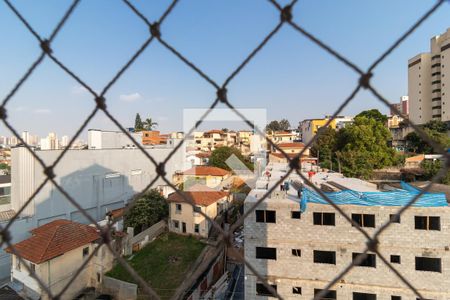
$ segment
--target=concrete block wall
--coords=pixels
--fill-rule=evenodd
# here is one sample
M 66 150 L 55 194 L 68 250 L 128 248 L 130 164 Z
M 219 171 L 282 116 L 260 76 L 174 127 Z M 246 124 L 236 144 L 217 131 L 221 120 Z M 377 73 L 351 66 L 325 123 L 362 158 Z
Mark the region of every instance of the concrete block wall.
M 276 210 L 276 223 L 256 223 L 254 211 L 247 217 L 244 224 L 246 238 L 245 245 L 245 257 L 260 274 L 274 281 L 280 294 L 287 298 L 301 296 L 292 294 L 292 288 L 297 282 L 302 289 L 302 297 L 311 298 L 315 288 L 322 288 L 352 261 L 352 253 L 360 253 L 365 249 L 366 238 L 330 205 L 308 203 L 307 211 L 301 215 L 301 219 L 291 219 L 291 211 L 299 211 L 298 199 L 268 199 L 259 205 L 257 209 Z M 389 262 L 391 255 L 400 255 L 401 263 L 392 265 L 429 299 L 450 299 L 450 229 L 450 207 L 412 207 L 402 214 L 400 223 L 394 223 L 380 237 L 380 251 Z M 345 276 L 338 293 L 338 299 L 352 299 L 352 291 L 373 292 L 378 295 L 377 299 L 390 299 L 391 295 L 403 296 L 407 299 L 415 299 L 410 291 L 377 256 L 375 268 L 358 266 Z M 351 217 L 351 213 L 375 214 L 375 228 L 364 228 L 371 236 L 383 224 L 389 220 L 390 214 L 395 214 L 401 207 L 388 207 L 341 205 L 342 210 Z M 424 257 L 441 258 L 442 273 L 415 270 L 415 257 Z M 441 231 L 423 230 L 415 230 L 415 216 L 440 216 Z M 313 250 L 336 251 L 336 265 L 313 263 Z M 335 212 L 335 226 L 322 226 L 313 224 L 313 212 Z M 255 247 L 277 247 L 277 260 L 255 259 Z M 246 296 L 254 299 L 256 279 L 247 267 L 246 272 Z M 245 210 L 249 210 L 255 201 L 248 198 L 245 203 Z M 301 249 L 301 257 L 292 256 L 292 249 Z

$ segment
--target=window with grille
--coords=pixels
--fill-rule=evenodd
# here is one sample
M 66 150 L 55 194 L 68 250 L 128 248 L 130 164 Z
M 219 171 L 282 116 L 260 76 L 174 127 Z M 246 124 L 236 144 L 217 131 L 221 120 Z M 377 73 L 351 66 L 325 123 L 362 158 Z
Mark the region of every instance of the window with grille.
M 82 255 L 83 253 L 83 257 L 85 257 L 89 255 L 89 247 L 85 247 L 84 249 L 83 247 L 82 253 L 83 251 Z
M 335 214 L 333 213 L 318 212 L 314 212 L 313 215 L 313 224 L 315 225 L 334 226 L 335 226 Z
M 363 254 L 361 253 L 352 253 L 352 259 L 356 266 L 367 267 L 371 267 L 375 268 L 376 266 L 376 255 L 374 254 L 366 254 L 366 256 L 360 263 L 356 263 L 355 261 L 358 256 Z
M 276 252 L 276 248 L 266 247 L 256 247 L 256 258 L 261 259 L 267 259 L 276 260 L 277 258 Z
M 353 292 L 353 300 L 376 300 L 377 298 L 376 294 L 364 293 L 357 292 Z
M 332 251 L 326 251 L 314 250 L 313 254 L 314 256 L 314 263 L 329 264 L 336 264 L 336 252 Z
M 36 265 L 32 263 L 30 263 L 30 273 L 34 274 L 36 270 Z
M 261 283 L 257 283 L 256 286 L 256 294 L 260 296 L 276 297 L 273 295 L 265 285 Z M 270 285 L 276 292 L 277 289 L 277 285 Z
M 417 257 L 415 259 L 416 270 L 420 271 L 439 272 L 439 274 L 442 270 L 441 269 L 441 259 L 439 258 L 418 257 Z
M 301 212 L 299 211 L 291 211 L 291 218 L 294 219 L 301 219 Z
M 390 214 L 390 221 L 393 223 L 399 223 L 401 222 L 400 215 L 396 214 Z
M 299 249 L 292 249 L 292 255 L 294 256 L 301 257 L 301 250 Z
M 371 214 L 352 214 L 352 220 L 356 223 L 361 227 L 370 227 L 374 228 L 375 226 L 375 215 Z
M 256 222 L 263 223 L 276 223 L 276 211 L 272 210 L 255 210 Z
M 318 300 L 328 300 L 337 299 L 337 294 L 335 290 L 328 290 L 325 295 Z M 314 289 L 314 297 L 322 292 L 322 289 Z
M 393 263 L 400 264 L 401 262 L 401 260 L 400 255 L 391 255 L 390 258 L 390 262 Z
M 415 216 L 415 229 L 420 230 L 431 230 L 440 231 L 440 217 L 438 216 Z

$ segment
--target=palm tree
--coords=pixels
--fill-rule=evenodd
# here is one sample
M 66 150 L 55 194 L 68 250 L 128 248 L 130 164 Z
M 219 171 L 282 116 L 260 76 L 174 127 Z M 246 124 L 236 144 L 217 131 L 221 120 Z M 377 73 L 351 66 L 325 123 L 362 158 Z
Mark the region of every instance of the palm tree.
M 154 127 L 159 125 L 158 124 L 157 122 L 153 122 L 152 119 L 153 118 L 148 118 L 143 122 L 144 128 L 144 129 L 149 131 L 153 130 Z

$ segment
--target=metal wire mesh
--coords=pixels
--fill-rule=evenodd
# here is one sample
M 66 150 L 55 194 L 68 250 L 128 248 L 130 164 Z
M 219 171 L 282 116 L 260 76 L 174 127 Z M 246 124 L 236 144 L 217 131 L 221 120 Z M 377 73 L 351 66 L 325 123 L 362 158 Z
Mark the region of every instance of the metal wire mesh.
M 275 26 L 220 85 L 181 53 L 166 40 L 161 29 L 167 18 L 176 7 L 178 0 L 173 0 L 159 19 L 152 22 L 128 0 L 122 0 L 125 5 L 123 9 L 130 9 L 149 29 L 149 35 L 142 45 L 105 86 L 99 94 L 62 62 L 52 50 L 52 43 L 78 6 L 81 0 L 74 0 L 48 38 L 41 37 L 9 0 L 3 0 L 10 10 L 36 39 L 42 51 L 36 59 L 3 100 L 0 106 L 0 118 L 4 124 L 25 147 L 43 168 L 46 178 L 16 214 L 4 228 L 0 228 L 1 246 L 8 246 L 13 254 L 18 254 L 12 243 L 9 228 L 45 185 L 50 183 L 93 224 L 98 223 L 55 180 L 56 175 L 53 171 L 86 127 L 90 120 L 101 111 L 124 133 L 155 167 L 156 178 L 147 184 L 145 189 L 130 199 L 128 209 L 132 208 L 133 202 L 151 188 L 158 179 L 162 179 L 180 195 L 186 203 L 194 206 L 192 200 L 188 198 L 166 177 L 165 166 L 175 153 L 183 144 L 185 140 L 177 144 L 165 160 L 159 163 L 141 146 L 108 110 L 106 94 L 151 43 L 159 43 L 207 82 L 217 91 L 211 106 L 192 129 L 184 134 L 187 138 L 220 102 L 230 109 L 252 128 L 253 124 L 240 112 L 236 109 L 234 104 L 227 94 L 227 88 L 229 84 L 284 26 L 289 26 L 326 52 L 358 74 L 360 79 L 356 87 L 332 115 L 324 127 L 328 126 L 362 89 L 368 90 L 381 102 L 391 108 L 389 101 L 381 95 L 371 81 L 374 71 L 399 45 L 443 4 L 446 0 L 439 0 L 418 20 L 404 33 L 365 71 L 295 22 L 291 9 L 297 4 L 296 0 L 283 7 L 274 0 L 267 1 L 278 11 L 280 18 Z M 50 59 L 91 94 L 96 106 L 80 126 L 66 147 L 51 165 L 47 165 L 25 142 L 8 119 L 6 106 L 45 58 Z M 361 233 L 366 239 L 366 249 L 351 263 L 333 278 L 314 299 L 319 299 L 325 296 L 328 290 L 337 283 L 355 266 L 365 259 L 368 251 L 376 253 L 386 266 L 394 272 L 402 282 L 412 290 L 417 297 L 424 299 L 419 292 L 378 250 L 380 235 L 391 225 L 392 221 L 385 222 L 372 236 L 356 223 L 318 188 L 311 184 L 309 185 L 324 198 L 329 204 Z M 112 223 L 103 228 L 96 225 L 101 234 L 101 241 L 95 250 L 73 276 L 72 280 L 55 296 L 51 291 L 23 260 L 19 254 L 17 257 L 51 299 L 60 299 L 102 245 L 106 246 L 116 259 L 134 279 L 139 285 L 143 292 L 155 299 L 159 299 L 158 293 L 121 256 L 111 244 Z M 270 189 L 235 223 L 226 231 L 218 224 L 203 212 L 198 212 L 209 220 L 218 231 L 221 245 L 230 246 L 233 233 L 250 213 L 271 194 L 276 187 L 294 171 L 306 182 L 310 181 L 300 172 L 298 163 L 304 151 L 314 143 L 320 134 L 320 130 L 299 154 L 292 159 L 270 139 L 266 137 L 267 142 L 281 153 L 289 162 L 290 170 Z M 448 156 L 443 147 L 435 142 L 418 126 L 412 123 L 408 118 L 404 118 L 406 123 L 413 128 L 420 137 L 433 147 L 436 153 L 444 155 L 446 162 L 439 172 L 425 188 L 397 212 L 400 217 L 418 198 L 429 190 L 431 186 L 446 174 L 450 164 Z M 245 264 L 274 296 L 283 299 L 240 253 L 229 247 L 233 254 L 241 263 Z M 397 108 L 392 108 L 396 114 L 401 115 Z M 257 127 L 258 134 L 265 136 Z

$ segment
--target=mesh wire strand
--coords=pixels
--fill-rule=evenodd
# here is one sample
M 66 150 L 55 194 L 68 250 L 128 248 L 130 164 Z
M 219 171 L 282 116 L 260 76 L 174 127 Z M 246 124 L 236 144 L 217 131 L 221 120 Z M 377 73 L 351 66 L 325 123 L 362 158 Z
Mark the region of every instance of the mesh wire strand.
M 130 199 L 126 211 L 132 208 L 136 200 L 152 188 L 158 179 L 162 179 L 182 197 L 184 202 L 194 206 L 192 200 L 186 197 L 165 175 L 163 171 L 165 166 L 184 143 L 186 138 L 205 120 L 209 113 L 221 103 L 230 109 L 250 127 L 254 125 L 232 103 L 226 94 L 226 88 L 283 27 L 289 26 L 359 75 L 361 80 L 349 97 L 342 102 L 325 126 L 329 125 L 344 108 L 349 104 L 362 88 L 368 90 L 382 103 L 391 108 L 389 102 L 370 82 L 373 72 L 387 57 L 446 1 L 439 0 L 428 10 L 377 59 L 373 62 L 366 72 L 312 33 L 307 31 L 295 21 L 292 12 L 293 7 L 299 3 L 295 0 L 283 7 L 275 0 L 268 1 L 281 15 L 275 26 L 236 68 L 221 85 L 220 85 L 190 60 L 163 38 L 163 23 L 172 12 L 179 0 L 172 1 L 160 18 L 153 23 L 137 8 L 129 0 L 122 0 L 124 6 L 131 10 L 150 30 L 143 44 L 117 72 L 99 94 L 87 83 L 56 57 L 51 48 L 51 43 L 61 31 L 81 1 L 74 0 L 47 39 L 42 38 L 34 28 L 9 0 L 4 0 L 5 4 L 23 25 L 37 40 L 42 52 L 7 94 L 0 105 L 2 122 L 26 148 L 44 170 L 46 178 L 0 232 L 2 238 L 0 243 L 9 247 L 13 253 L 18 254 L 10 241 L 9 228 L 46 184 L 50 182 L 64 195 L 65 199 L 77 208 L 101 233 L 102 238 L 97 247 L 77 270 L 71 280 L 57 295 L 53 295 L 50 289 L 31 270 L 20 255 L 17 256 L 48 296 L 55 299 L 61 298 L 103 244 L 104 244 L 115 258 L 138 283 L 144 293 L 156 299 L 160 299 L 156 291 L 120 256 L 110 243 L 113 222 L 102 229 L 96 222 L 57 181 L 57 175 L 52 172 L 92 119 L 100 110 L 118 127 L 155 167 L 156 177 L 148 183 L 146 187 Z M 157 162 L 128 132 L 108 110 L 106 94 L 110 89 L 137 60 L 152 42 L 158 42 L 195 73 L 215 88 L 217 93 L 209 108 L 198 121 L 162 162 Z M 47 57 L 63 70 L 66 74 L 86 89 L 92 96 L 96 105 L 80 126 L 66 147 L 51 165 L 47 165 L 25 142 L 15 128 L 7 119 L 6 107 L 16 93 L 25 83 L 46 57 Z M 279 151 L 287 160 L 291 167 L 285 176 L 263 195 L 228 231 L 224 231 L 221 226 L 202 212 L 199 213 L 206 217 L 219 232 L 220 242 L 225 246 L 230 246 L 233 232 L 243 224 L 245 218 L 255 210 L 257 206 L 268 198 L 275 187 L 292 173 L 296 173 L 319 194 L 366 238 L 366 248 L 359 256 L 333 278 L 314 299 L 320 299 L 354 267 L 365 259 L 368 251 L 376 254 L 417 297 L 423 298 L 416 288 L 404 276 L 390 264 L 378 250 L 380 236 L 392 223 L 392 219 L 385 223 L 371 236 L 316 187 L 294 166 L 308 147 L 312 146 L 322 132 L 320 130 L 299 154 L 292 159 L 258 128 L 254 128 L 259 134 L 264 136 L 268 144 Z M 399 216 L 415 203 L 421 195 L 429 190 L 431 186 L 449 171 L 448 156 L 443 147 L 435 142 L 417 125 L 406 119 L 409 126 L 438 153 L 445 155 L 447 162 L 427 186 L 406 205 L 400 208 L 397 213 Z M 233 247 L 229 247 L 234 256 L 250 270 L 276 298 L 283 299 L 268 283 L 265 277 L 257 272 L 255 268 L 237 251 Z M 401 115 L 394 106 L 394 112 Z

